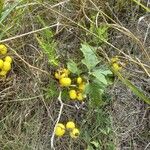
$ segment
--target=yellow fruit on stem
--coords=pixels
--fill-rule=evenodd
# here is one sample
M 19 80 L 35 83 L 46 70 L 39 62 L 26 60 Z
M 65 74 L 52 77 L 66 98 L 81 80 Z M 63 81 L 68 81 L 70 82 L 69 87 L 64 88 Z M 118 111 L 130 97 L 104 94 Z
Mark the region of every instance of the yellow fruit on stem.
M 81 101 L 85 98 L 83 98 L 83 94 L 82 93 L 78 93 L 77 98 L 80 102 Z
M 65 86 L 66 87 L 71 85 L 71 79 L 67 77 L 63 78 L 62 77 L 59 81 L 61 86 Z
M 0 76 L 5 76 L 7 73 L 8 72 L 3 70 L 1 71 L 0 72 Z
M 62 72 L 65 73 L 66 77 L 70 74 L 70 71 L 67 69 L 63 69 Z
M 111 63 L 115 63 L 119 61 L 119 60 L 118 56 L 114 56 L 116 57 L 111 58 Z
M 11 64 L 9 62 L 5 62 L 4 61 L 2 70 L 7 71 L 9 71 L 11 68 Z
M 63 72 L 60 76 L 60 78 L 64 78 L 68 76 L 64 73 Z
M 4 62 L 2 61 L 4 60 L 0 59 L 0 69 L 4 68 L 3 67 Z
M 60 77 L 59 73 L 55 72 L 55 77 L 56 79 L 60 79 Z
M 86 90 L 85 89 L 85 83 L 83 81 L 80 85 L 79 83 L 79 89 L 82 91 Z
M 80 84 L 82 83 L 82 78 L 80 77 L 77 78 L 77 83 Z
M 58 79 L 65 78 L 66 77 L 67 78 L 69 74 L 70 73 L 68 69 L 60 69 L 59 71 L 58 69 L 56 73 L 55 71 L 55 78 Z
M 121 70 L 123 68 L 121 67 L 120 67 L 118 63 L 113 63 L 113 68 L 115 72 L 116 70 L 116 72 Z
M 55 131 L 55 135 L 60 137 L 64 135 L 65 133 L 65 127 L 62 123 L 58 123 L 56 126 Z
M 77 92 L 74 90 L 70 90 L 69 93 L 70 98 L 72 99 L 76 99 L 77 97 Z
M 5 63 L 6 62 L 12 63 L 12 57 L 8 56 L 7 55 L 4 59 Z
M 76 139 L 76 137 L 77 139 L 80 134 L 80 131 L 76 128 L 74 128 L 70 133 L 70 135 L 71 137 Z
M 1 44 L 0 45 L 0 53 L 4 55 L 5 54 L 7 53 L 7 47 L 5 45 Z
M 75 128 L 75 123 L 73 121 L 69 121 L 68 123 L 67 121 L 66 127 L 67 129 L 71 129 L 71 130 Z

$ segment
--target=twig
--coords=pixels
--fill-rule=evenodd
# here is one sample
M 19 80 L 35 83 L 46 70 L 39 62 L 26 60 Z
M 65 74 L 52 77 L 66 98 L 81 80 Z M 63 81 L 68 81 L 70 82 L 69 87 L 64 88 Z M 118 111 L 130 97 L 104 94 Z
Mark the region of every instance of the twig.
M 28 67 L 33 69 L 44 73 L 48 75 L 49 77 L 50 75 L 51 74 L 46 71 L 36 67 L 30 64 L 26 61 L 14 50 L 9 46 L 7 44 L 7 47 L 9 47 L 17 57 L 21 60 L 23 61 L 21 62 L 24 62 Z
M 54 150 L 55 150 L 54 144 L 54 140 L 55 134 L 56 125 L 59 123 L 62 112 L 64 104 L 61 99 L 61 92 L 62 94 L 61 90 L 58 97 L 58 101 L 60 102 L 60 108 L 58 116 L 56 120 L 56 121 L 53 132 L 51 138 L 51 149 Z
M 18 35 L 6 39 L 8 39 L 0 40 L 0 43 L 7 42 L 7 41 L 10 41 L 19 38 L 32 34 L 48 29 L 49 28 L 55 27 L 58 26 L 58 24 L 55 24 L 50 26 L 44 27 L 45 28 L 37 29 L 38 30 L 31 31 L 23 34 Z M 60 25 L 60 24 L 59 25 Z
M 145 150 L 147 150 L 150 145 L 150 141 L 144 149 Z

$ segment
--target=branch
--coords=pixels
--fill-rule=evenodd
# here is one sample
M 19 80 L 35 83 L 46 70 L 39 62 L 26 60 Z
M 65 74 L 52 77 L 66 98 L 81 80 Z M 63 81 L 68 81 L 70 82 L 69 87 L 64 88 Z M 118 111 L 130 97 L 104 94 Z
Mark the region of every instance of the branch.
M 56 121 L 53 132 L 51 138 L 51 149 L 55 150 L 54 145 L 54 141 L 55 133 L 56 125 L 59 123 L 62 112 L 64 104 L 61 99 L 61 92 L 62 94 L 61 90 L 58 97 L 58 101 L 60 102 L 60 108 L 58 116 L 56 120 Z

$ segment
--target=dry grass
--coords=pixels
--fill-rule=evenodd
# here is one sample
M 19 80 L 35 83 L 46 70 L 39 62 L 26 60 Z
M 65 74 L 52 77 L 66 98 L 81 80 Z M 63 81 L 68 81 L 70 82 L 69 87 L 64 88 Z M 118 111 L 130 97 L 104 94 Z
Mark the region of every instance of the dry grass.
M 99 48 L 98 55 L 103 56 L 103 60 L 107 65 L 109 60 L 112 56 L 119 55 L 122 61 L 126 64 L 123 70 L 122 74 L 133 82 L 137 86 L 144 91 L 145 95 L 150 96 L 150 83 L 149 76 L 150 72 L 149 61 L 150 46 L 149 39 L 149 30 L 150 22 L 148 13 L 136 4 L 129 1 L 113 3 L 104 1 L 88 0 L 65 1 L 59 2 L 55 0 L 51 1 L 45 0 L 46 1 L 34 0 L 36 1 L 22 0 L 10 13 L 0 25 L 0 43 L 6 44 L 9 50 L 9 54 L 13 56 L 14 60 L 12 69 L 6 78 L 0 78 L 0 149 L 5 150 L 46 150 L 51 149 L 51 138 L 56 120 L 58 116 L 60 108 L 60 104 L 58 100 L 59 90 L 58 86 L 53 76 L 54 70 L 57 68 L 48 63 L 47 57 L 39 45 L 36 37 L 45 35 L 44 31 L 48 28 L 53 31 L 57 46 L 56 51 L 60 62 L 64 67 L 69 57 L 79 61 L 81 57 L 79 49 L 81 43 L 85 41 L 90 42 L 95 34 L 88 31 L 91 23 L 97 26 L 104 22 L 110 26 L 109 33 L 109 40 Z M 67 101 L 67 97 L 63 94 L 62 99 L 64 105 L 61 114 L 60 121 L 65 122 L 70 119 L 74 120 L 80 128 L 82 133 L 80 138 L 76 140 L 72 140 L 67 135 L 63 138 L 55 138 L 53 143 L 56 150 L 85 150 L 90 142 L 98 139 L 101 143 L 101 150 L 108 150 L 107 143 L 112 140 L 113 144 L 117 150 L 148 150 L 150 147 L 149 141 L 150 137 L 149 128 L 150 130 L 150 113 L 149 106 L 140 100 L 126 87 L 122 83 L 116 79 L 113 86 L 108 89 L 110 96 L 111 102 L 102 109 L 104 111 L 96 113 L 97 110 L 87 108 L 87 104 L 80 104 Z M 111 133 L 107 135 L 100 133 L 99 128 L 107 125 L 113 129 Z M 6 7 L 11 7 L 16 1 L 8 1 Z M 46 25 L 45 27 L 39 20 L 38 15 L 42 18 Z M 97 18 L 93 21 L 92 19 L 93 15 Z M 102 119 L 106 117 L 106 121 Z

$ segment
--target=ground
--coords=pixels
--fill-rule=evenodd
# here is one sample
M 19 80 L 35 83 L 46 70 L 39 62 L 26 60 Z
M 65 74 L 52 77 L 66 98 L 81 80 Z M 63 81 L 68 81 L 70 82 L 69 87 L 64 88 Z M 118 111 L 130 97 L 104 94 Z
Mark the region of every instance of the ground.
M 55 150 L 146 150 L 150 149 L 150 111 L 149 107 L 150 99 L 150 61 L 149 57 L 150 51 L 149 28 L 150 24 L 149 5 L 149 1 L 141 1 L 141 4 L 135 0 L 130 1 L 126 0 L 119 1 L 77 0 L 73 1 L 69 0 L 62 1 L 52 0 L 33 0 L 35 1 L 25 0 L 20 1 L 15 0 L 9 1 L 0 1 L 0 44 L 4 44 L 8 49 L 7 55 L 12 56 L 13 60 L 12 68 L 6 76 L 0 76 L 0 149 L 5 150 L 45 150 L 52 149 L 52 143 Z M 54 75 L 55 71 L 61 67 L 67 67 L 67 64 L 70 59 L 76 61 L 83 70 L 84 66 L 81 63 L 83 55 L 80 49 L 82 43 L 87 43 L 96 49 L 97 58 L 102 61 L 100 65 L 111 69 L 110 59 L 118 55 L 122 66 L 121 75 L 128 80 L 140 90 L 139 96 L 136 91 L 132 90 L 130 86 L 121 80 L 118 75 L 113 72 L 113 80 L 111 84 L 107 86 L 103 95 L 104 104 L 92 107 L 91 102 L 92 99 L 88 94 L 84 102 L 70 101 L 64 89 L 59 84 Z M 53 140 L 54 128 L 57 120 L 64 123 L 70 120 L 74 120 L 81 133 L 77 139 L 73 139 L 67 134 L 59 139 L 56 135 Z M 98 37 L 98 33 L 96 29 L 103 25 L 108 26 L 104 41 Z M 57 98 L 62 90 L 61 100 Z M 64 105 L 61 111 L 61 101 Z M 1 60 L 5 55 L 0 55 Z M 144 95 L 148 101 L 144 101 Z

